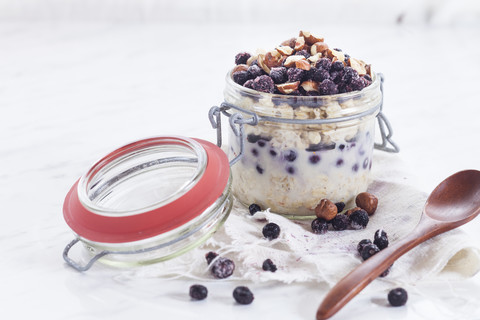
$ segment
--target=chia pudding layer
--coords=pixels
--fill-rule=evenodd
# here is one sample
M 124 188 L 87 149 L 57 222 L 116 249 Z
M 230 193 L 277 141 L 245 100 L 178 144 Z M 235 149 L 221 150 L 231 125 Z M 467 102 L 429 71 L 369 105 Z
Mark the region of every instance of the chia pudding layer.
M 242 158 L 232 167 L 234 196 L 246 206 L 256 203 L 277 213 L 296 218 L 315 215 L 314 209 L 322 199 L 326 198 L 334 202 L 352 203 L 356 194 L 367 190 L 369 182 L 369 175 L 372 165 L 372 156 L 374 144 L 375 123 L 382 97 L 379 77 L 372 73 L 372 83 L 362 90 L 338 94 L 319 96 L 292 96 L 260 92 L 235 83 L 230 72 L 226 77 L 225 101 L 230 104 L 256 114 L 260 117 L 272 117 L 278 119 L 293 119 L 302 120 L 329 119 L 333 122 L 318 124 L 302 124 L 283 123 L 261 119 L 257 125 L 245 125 L 244 145 L 245 149 Z M 230 129 L 229 138 L 231 159 L 240 153 L 240 144 L 237 136 Z M 252 117 L 247 113 L 242 113 L 245 118 Z M 231 112 L 243 112 L 235 110 Z

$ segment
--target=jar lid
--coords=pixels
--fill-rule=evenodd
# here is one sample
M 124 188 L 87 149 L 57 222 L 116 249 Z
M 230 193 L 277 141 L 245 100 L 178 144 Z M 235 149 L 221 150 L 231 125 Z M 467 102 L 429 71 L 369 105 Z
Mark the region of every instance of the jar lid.
M 209 142 L 199 139 L 170 136 L 151 138 L 137 141 L 119 148 L 104 157 L 92 166 L 89 171 L 76 182 L 66 196 L 63 209 L 64 217 L 70 228 L 81 238 L 93 242 L 116 244 L 133 242 L 157 236 L 177 228 L 198 217 L 222 195 L 228 182 L 230 172 L 228 158 L 220 148 Z

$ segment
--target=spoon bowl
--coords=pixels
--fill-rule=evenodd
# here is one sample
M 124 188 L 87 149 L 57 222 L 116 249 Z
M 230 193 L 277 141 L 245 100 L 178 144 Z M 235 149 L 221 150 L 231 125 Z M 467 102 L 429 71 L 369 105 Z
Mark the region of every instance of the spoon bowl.
M 429 196 L 424 207 L 422 215 L 418 224 L 410 234 L 366 260 L 336 284 L 326 296 L 317 311 L 316 320 L 324 320 L 329 318 L 337 312 L 371 282 L 386 270 L 394 261 L 419 244 L 435 236 L 464 224 L 470 221 L 480 214 L 480 171 L 474 170 L 465 170 L 453 174 L 438 185 Z

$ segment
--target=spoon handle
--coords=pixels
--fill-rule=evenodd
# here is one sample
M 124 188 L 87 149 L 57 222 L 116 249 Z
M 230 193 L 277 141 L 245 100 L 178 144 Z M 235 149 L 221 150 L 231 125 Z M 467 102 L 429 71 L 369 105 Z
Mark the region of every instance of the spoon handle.
M 409 235 L 390 246 L 384 249 L 365 261 L 352 271 L 335 285 L 326 296 L 317 311 L 316 320 L 322 320 L 327 319 L 337 312 L 364 288 L 386 270 L 394 261 L 417 245 L 437 234 L 441 226 L 426 219 L 422 219 L 417 226 Z

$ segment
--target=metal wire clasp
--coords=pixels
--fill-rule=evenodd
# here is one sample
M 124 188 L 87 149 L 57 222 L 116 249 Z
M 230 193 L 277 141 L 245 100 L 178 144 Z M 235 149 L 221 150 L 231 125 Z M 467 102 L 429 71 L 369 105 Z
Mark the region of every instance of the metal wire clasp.
M 383 89 L 384 75 L 380 73 L 376 75 L 380 77 L 380 90 L 382 94 L 381 96 L 380 111 L 377 116 L 379 127 L 380 132 L 382 139 L 382 143 L 375 143 L 374 146 L 376 149 L 388 152 L 394 153 L 398 153 L 400 150 L 398 146 L 391 138 L 393 134 L 393 131 L 390 123 L 382 111 L 383 107 Z M 388 143 L 392 146 L 388 147 L 387 143 Z M 385 128 L 388 130 L 386 132 Z

